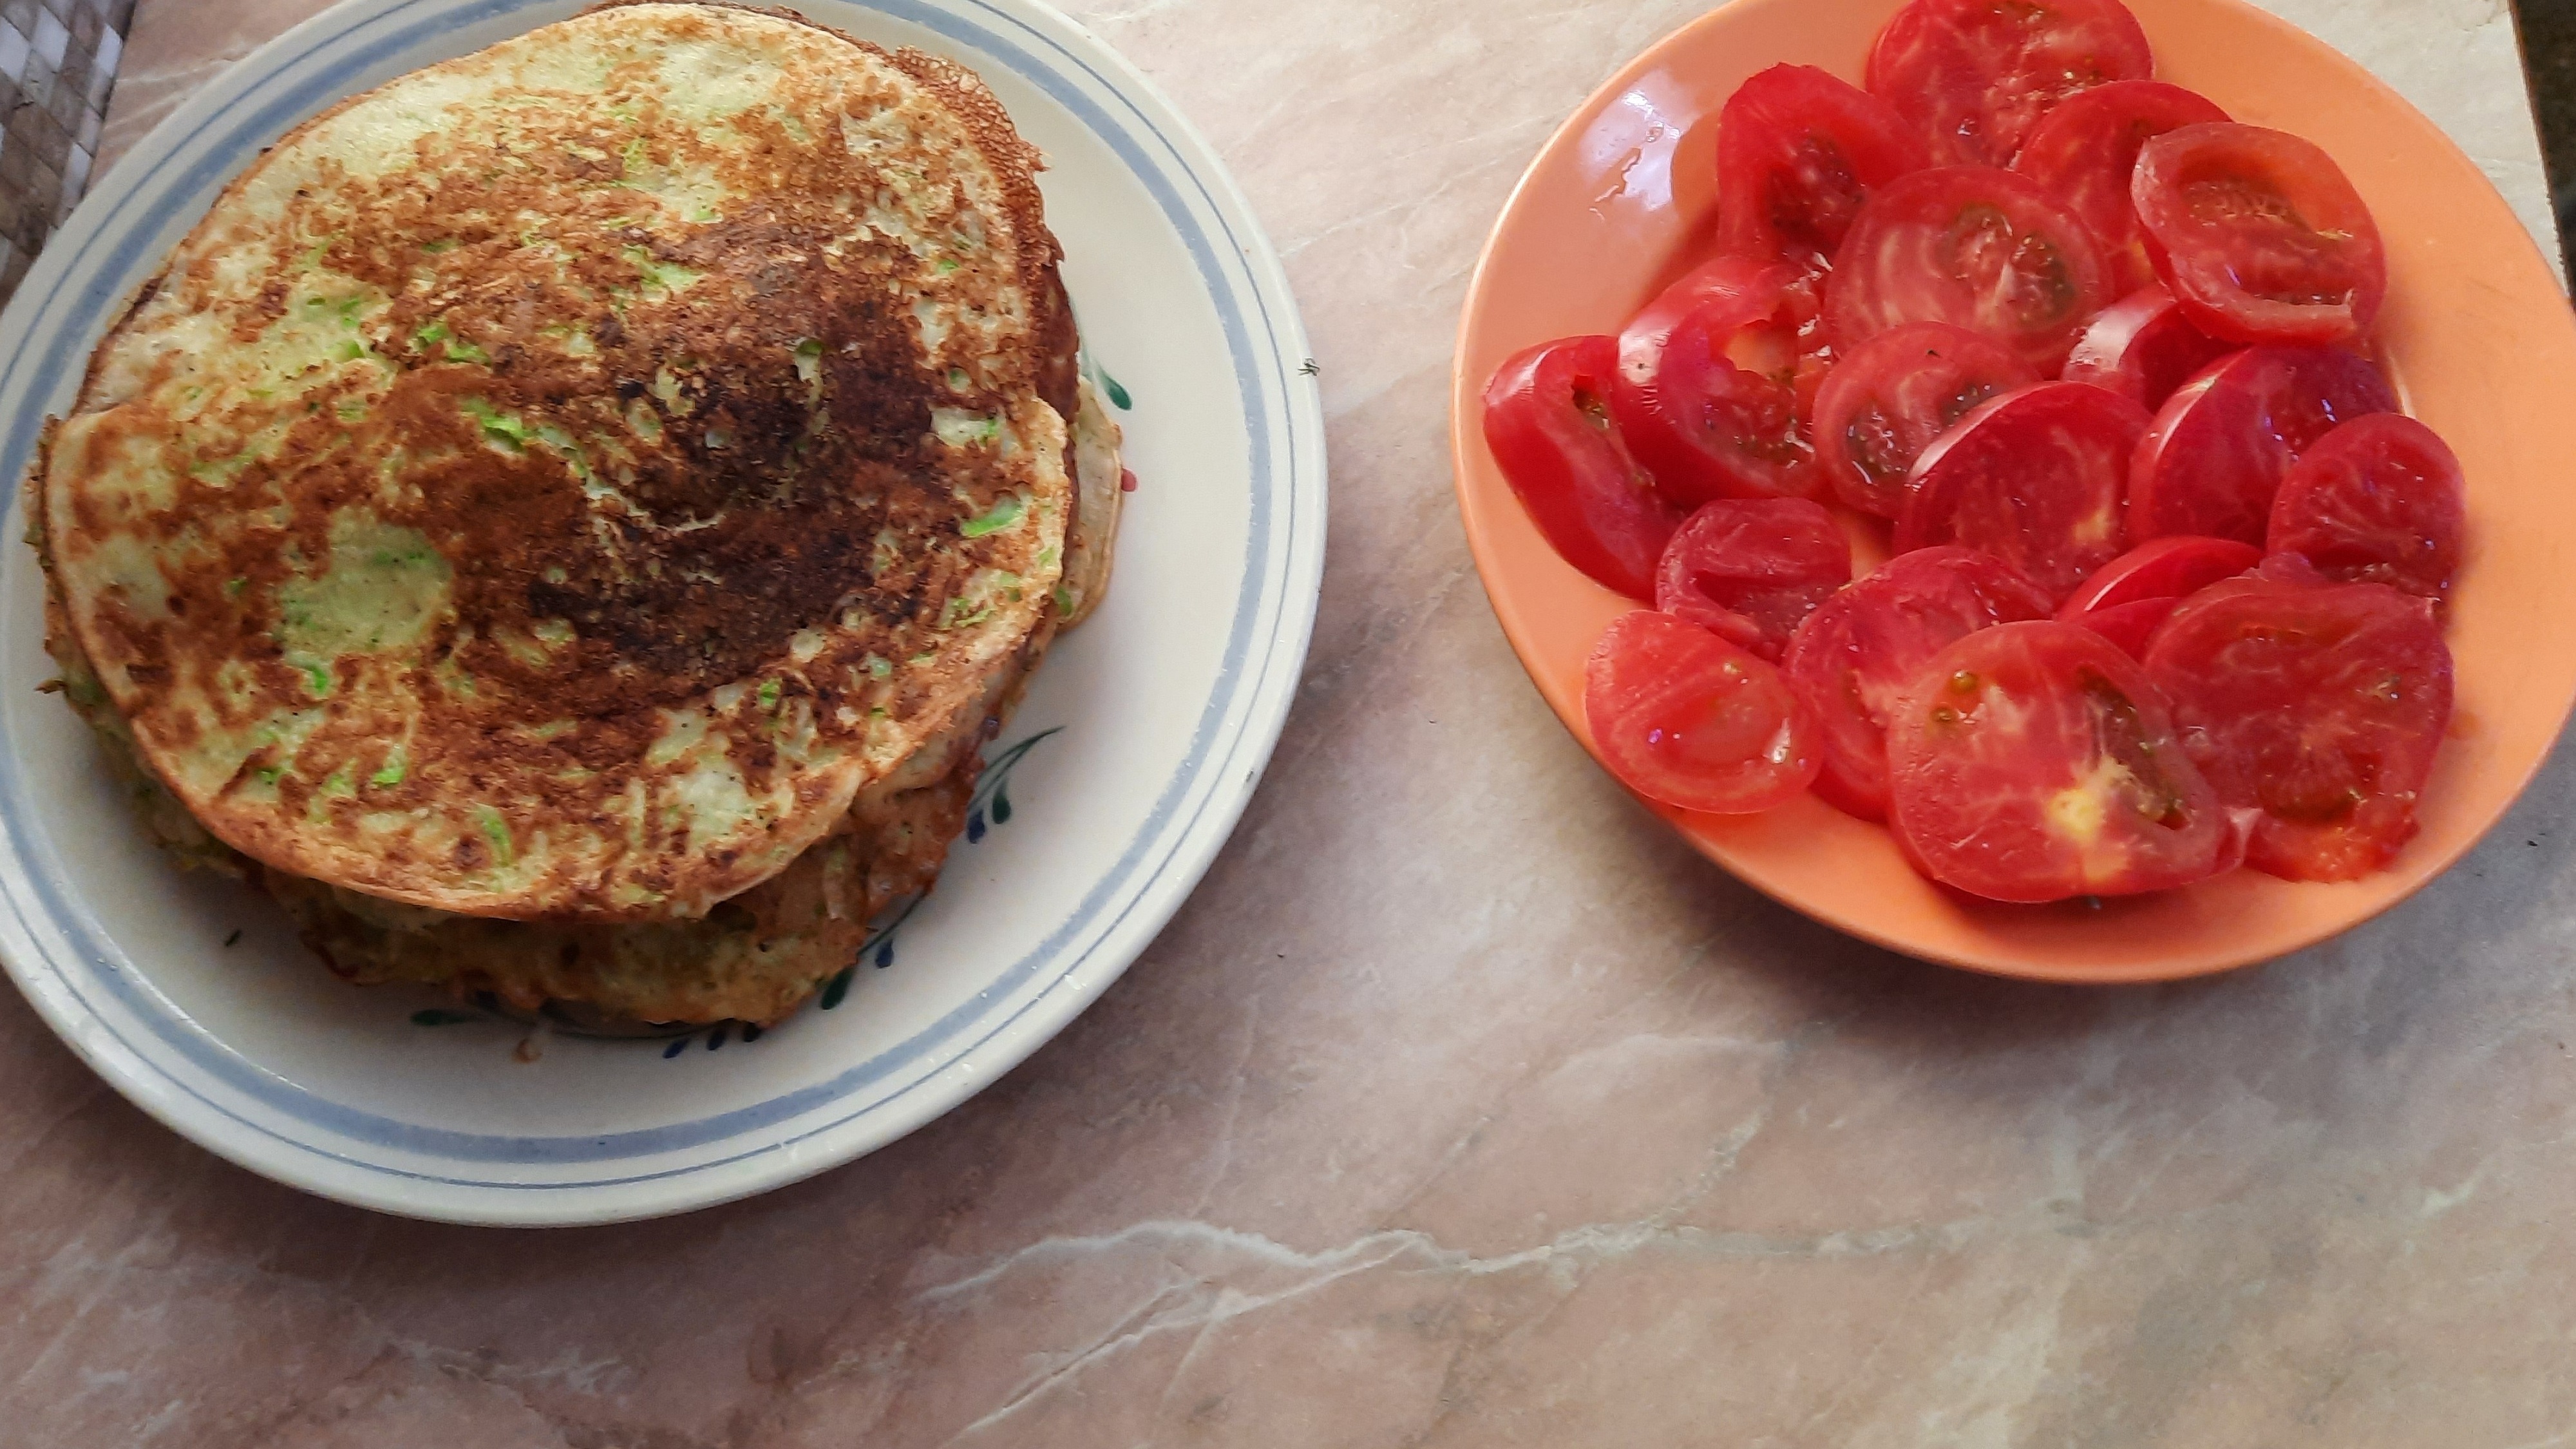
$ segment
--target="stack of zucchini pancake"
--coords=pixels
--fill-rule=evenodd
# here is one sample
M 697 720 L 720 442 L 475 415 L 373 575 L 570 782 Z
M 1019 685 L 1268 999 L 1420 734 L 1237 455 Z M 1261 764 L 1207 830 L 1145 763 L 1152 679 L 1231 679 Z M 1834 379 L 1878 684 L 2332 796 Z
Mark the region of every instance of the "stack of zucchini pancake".
M 916 51 L 885 51 L 789 15 L 707 3 L 617 3 L 389 83 L 302 125 L 231 186 L 95 352 L 73 413 L 50 431 L 27 492 L 49 584 L 48 639 L 68 698 L 105 740 L 156 834 L 184 860 L 249 875 L 294 916 L 317 953 L 351 980 L 424 982 L 644 1022 L 775 1021 L 850 962 L 880 908 L 931 883 L 963 821 L 980 756 L 1057 630 L 1081 618 L 1104 585 L 1119 484 L 1118 435 L 1089 389 L 1034 176 L 1040 160 L 972 72 Z

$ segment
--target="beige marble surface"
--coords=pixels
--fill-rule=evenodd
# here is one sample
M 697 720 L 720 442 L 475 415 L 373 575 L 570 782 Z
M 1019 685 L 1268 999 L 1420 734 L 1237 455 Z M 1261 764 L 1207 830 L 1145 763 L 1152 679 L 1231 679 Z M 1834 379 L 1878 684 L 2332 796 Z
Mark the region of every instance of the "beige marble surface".
M 1542 133 L 1621 58 L 1693 11 L 1687 0 L 1572 7 L 1535 0 L 1107 0 L 1076 9 L 1168 86 L 1231 161 L 1287 256 L 1323 366 L 1335 474 L 1332 558 L 1308 681 L 1267 783 L 1199 894 L 1124 980 L 1056 1042 L 964 1109 L 868 1160 L 758 1200 L 658 1224 L 533 1235 L 427 1227 L 311 1200 L 237 1171 L 154 1126 L 78 1065 L 12 994 L 0 1006 L 0 1444 L 638 1449 L 708 1446 L 1993 1446 L 2576 1445 L 2576 1160 L 2575 769 L 2561 758 L 2489 843 L 2410 906 L 2325 948 L 2214 982 L 2088 993 L 1988 981 L 1884 956 L 1773 907 L 1690 855 L 1587 764 L 1517 671 L 1468 564 L 1448 490 L 1442 412 L 1454 312 L 1484 228 Z M 2544 225 L 2501 0 L 2277 0 L 2426 103 Z M 109 146 L 119 149 L 218 65 L 316 6 L 304 0 L 143 0 Z

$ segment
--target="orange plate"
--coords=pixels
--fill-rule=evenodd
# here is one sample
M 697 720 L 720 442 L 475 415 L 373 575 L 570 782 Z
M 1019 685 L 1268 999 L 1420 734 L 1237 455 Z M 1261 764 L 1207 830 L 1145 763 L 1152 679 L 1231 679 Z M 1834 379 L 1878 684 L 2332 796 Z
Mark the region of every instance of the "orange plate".
M 2576 318 L 2550 267 L 2489 181 L 2435 125 L 2358 66 L 2300 30 L 2235 0 L 2131 0 L 2155 48 L 2159 76 L 2205 93 L 2242 121 L 2295 131 L 2333 154 L 2375 212 L 2387 249 L 2391 286 L 2380 327 L 2386 365 L 2409 408 L 2457 449 L 2469 482 L 2469 549 L 2450 620 L 2459 707 L 2422 806 L 2422 831 L 2392 869 L 2356 883 L 2298 885 L 2245 869 L 2185 890 L 2086 904 L 2020 908 L 1974 902 L 1938 889 L 1906 866 L 1887 834 L 1808 797 L 1761 816 L 1727 817 L 1657 809 L 1705 855 L 1777 900 L 1852 934 L 1919 957 L 2006 975 L 2100 983 L 2171 979 L 2232 968 L 2307 946 L 2386 910 L 2452 864 L 2501 816 L 2551 748 L 2576 692 L 2576 491 L 2566 459 L 2570 398 L 2576 398 Z M 1544 145 L 1497 221 L 1468 292 L 1453 378 L 1453 457 L 1467 536 L 1502 626 L 1549 704 L 1589 748 L 1581 709 L 1582 661 L 1608 620 L 1636 605 L 1597 586 L 1557 557 L 1513 498 L 1481 436 L 1481 385 L 1511 351 L 1554 336 L 1611 331 L 1700 250 L 1713 212 L 1716 115 L 1746 77 L 1776 62 L 1814 63 L 1856 82 L 1867 47 L 1897 0 L 1736 0 L 1664 38 L 1603 87 Z

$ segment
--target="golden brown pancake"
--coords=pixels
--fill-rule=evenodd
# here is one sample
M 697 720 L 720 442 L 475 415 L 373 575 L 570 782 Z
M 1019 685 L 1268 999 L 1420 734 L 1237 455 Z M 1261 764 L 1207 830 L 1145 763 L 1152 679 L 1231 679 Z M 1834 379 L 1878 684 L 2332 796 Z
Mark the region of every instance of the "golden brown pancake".
M 1032 174 L 1038 160 L 971 72 L 913 51 L 886 52 L 781 13 L 643 0 L 602 9 L 361 95 L 293 132 L 227 192 L 98 350 L 73 415 L 50 433 L 29 483 L 30 521 L 49 584 L 48 646 L 154 831 L 183 860 L 256 878 L 343 976 L 442 984 L 528 1007 L 565 1000 L 648 1021 L 776 1020 L 849 961 L 879 909 L 931 884 L 964 818 L 981 755 L 1055 631 L 1098 603 L 1118 504 L 1119 432 L 1086 382 Z
M 300 126 L 228 190 L 106 342 L 41 465 L 48 542 L 73 632 L 149 767 L 213 836 L 273 869 L 390 900 L 478 916 L 597 921 L 688 919 L 775 874 L 839 823 L 861 791 L 946 732 L 1053 617 L 1074 493 L 1066 468 L 1073 343 L 1025 145 L 971 75 L 921 54 L 888 53 L 793 19 L 712 5 L 644 3 L 609 7 L 395 81 Z

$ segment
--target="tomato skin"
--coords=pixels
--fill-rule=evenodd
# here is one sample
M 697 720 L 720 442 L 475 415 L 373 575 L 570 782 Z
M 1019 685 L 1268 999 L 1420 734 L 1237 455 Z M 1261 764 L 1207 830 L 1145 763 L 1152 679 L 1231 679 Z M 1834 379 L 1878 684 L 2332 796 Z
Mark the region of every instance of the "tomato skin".
M 1816 488 L 1811 452 L 1797 411 L 1795 381 L 1801 274 L 1789 265 L 1721 256 L 1678 280 L 1644 308 L 1619 335 L 1617 376 L 1608 400 L 1622 436 L 1666 496 L 1687 509 L 1715 498 L 1805 496 Z
M 2385 294 L 2386 276 L 2383 246 L 2369 209 L 2327 152 L 2289 133 L 2228 122 L 2185 126 L 2156 137 L 2142 147 L 2131 190 L 2155 270 L 2199 328 L 2212 337 L 2246 343 L 2335 343 L 2356 340 L 2368 329 Z
M 2147 79 L 2152 73 L 2152 56 L 2146 36 L 2133 16 L 2115 0 L 1913 0 L 1882 28 L 1867 62 L 1866 85 L 1926 135 L 1937 163 L 2004 165 L 2012 160 L 2041 116 L 2072 94 L 2110 81 Z
M 2031 177 L 2083 219 L 2100 245 L 2113 292 L 2126 295 L 2157 280 L 2131 190 L 2139 152 L 2150 138 L 2186 125 L 2229 121 L 2227 113 L 2203 96 L 2179 86 L 2150 80 L 2119 80 L 2069 96 L 2037 121 L 2012 168 Z
M 2103 637 L 2133 659 L 2143 659 L 2154 635 L 2183 601 L 2180 597 L 2169 596 L 2138 600 L 2091 611 L 2074 617 L 2060 616 L 2062 621 L 2079 625 Z
M 1818 468 L 1847 507 L 1893 519 L 1903 508 L 1905 476 L 1924 447 L 1988 398 L 2041 381 L 2039 375 L 2010 348 L 1991 338 L 1943 322 L 1905 323 L 1868 339 L 1835 364 L 1816 396 L 1812 429 Z
M 1825 270 L 1869 190 L 1929 164 L 1929 154 L 1918 136 L 1884 101 L 1817 67 L 1780 64 L 1757 73 L 1737 89 L 1721 111 L 1717 153 L 1719 250 L 1735 256 L 1787 262 L 1811 273 Z
M 2330 431 L 2289 469 L 2275 498 L 2266 535 L 2270 552 L 2302 556 L 2327 579 L 2381 583 L 2438 603 L 2446 599 L 2461 558 L 2465 525 L 2464 481 L 2457 457 L 2432 429 L 2403 414 L 2389 413 L 2359 417 Z
M 2061 375 L 2064 380 L 2086 382 L 2116 390 L 2154 412 L 2181 384 L 2213 362 L 2237 350 L 2236 345 L 2212 339 L 2192 325 L 2168 290 L 2153 282 L 2097 314 L 2076 343 Z
M 2052 598 L 2062 598 L 2129 546 L 2123 516 L 2128 462 L 2149 421 L 2142 408 L 2115 393 L 2078 383 L 2046 381 L 1983 403 L 1923 451 L 1909 475 L 1894 544 L 1899 553 L 1943 543 L 1961 543 L 2010 562 Z
M 1661 560 L 1655 603 L 1659 611 L 1710 629 L 1765 660 L 1777 661 L 1795 629 L 1818 605 L 1851 580 L 1851 544 L 1832 514 L 1819 504 L 1806 499 L 1716 500 L 1694 512 L 1672 539 Z
M 1862 820 L 1884 821 L 1889 804 L 1885 725 L 1922 664 L 1958 638 L 1999 623 L 2047 617 L 2050 600 L 2038 587 L 2001 560 L 1961 547 L 1936 547 L 1903 554 L 1820 605 L 1796 631 L 1783 658 L 1784 672 L 1817 723 L 1822 766 L 1814 788 L 1829 803 Z
M 1716 813 L 1753 813 L 1784 803 L 1805 790 L 1819 769 L 1812 722 L 1776 667 L 1696 625 L 1654 611 L 1635 611 L 1612 622 L 1586 663 L 1585 713 L 1595 749 L 1613 774 L 1638 795 L 1678 808 Z
M 2072 623 L 2082 613 L 2156 599 L 2187 597 L 2205 586 L 2251 571 L 2263 561 L 2263 551 L 2235 540 L 2192 536 L 2165 536 L 2142 543 L 2095 572 L 2063 603 L 2058 617 Z
M 1484 392 L 1483 430 L 1497 463 L 1540 532 L 1566 561 L 1607 588 L 1641 601 L 1653 598 L 1655 566 L 1665 545 L 1682 520 L 1683 512 L 1655 492 L 1649 475 L 1632 457 L 1608 416 L 1606 403 L 1617 368 L 1616 341 L 1606 335 L 1562 339 L 1529 348 L 1502 363 Z
M 2290 880 L 2357 879 L 2387 865 L 2418 829 L 2413 807 L 2429 775 L 2452 708 L 2452 662 L 2430 602 L 2375 583 L 2297 582 L 2267 566 L 2263 575 L 2216 584 L 2186 601 L 2156 635 L 2144 660 L 2147 671 L 2172 697 L 2187 750 L 2229 805 L 2257 811 L 2247 863 Z
M 2081 896 L 2123 895 L 2190 884 L 2236 865 L 2242 841 L 2219 796 L 2180 745 L 2169 704 L 2137 663 L 2092 631 L 2053 620 L 1999 625 L 1961 638 L 1925 665 L 1904 695 L 1887 733 L 1894 825 L 1920 870 L 1946 885 L 1992 900 L 2035 903 Z
M 2060 621 L 2081 625 L 2110 640 L 2133 658 L 2142 658 L 2152 636 L 2184 598 L 2209 584 L 2253 570 L 2262 560 L 2262 551 L 2233 540 L 2170 535 L 2143 543 L 2100 569 L 2063 602 L 2056 616 Z
M 1912 173 L 1872 193 L 1837 253 L 1825 293 L 1825 327 L 1837 350 L 1848 352 L 1879 333 L 1912 321 L 1948 322 L 2001 340 L 2042 374 L 2055 374 L 2088 319 L 2110 299 L 2098 250 L 2082 221 L 2027 177 L 1988 167 L 1941 167 Z
M 2337 348 L 2265 346 L 2234 353 L 2198 373 L 2165 401 L 2139 445 L 2131 463 L 2128 520 L 2133 538 L 2188 534 L 2263 544 L 2276 493 L 2291 464 L 2335 427 L 2355 417 L 2398 411 L 2397 398 L 2371 362 Z

